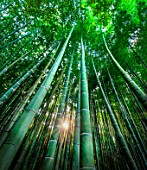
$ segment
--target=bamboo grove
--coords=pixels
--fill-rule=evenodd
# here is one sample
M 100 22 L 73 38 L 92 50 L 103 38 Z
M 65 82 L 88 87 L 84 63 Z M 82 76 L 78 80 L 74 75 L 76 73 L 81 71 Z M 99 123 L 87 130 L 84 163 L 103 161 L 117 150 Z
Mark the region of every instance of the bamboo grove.
M 10 0 L 5 0 L 0 2 L 0 99 L 0 170 L 75 170 L 81 169 L 94 170 L 147 170 L 147 139 L 146 135 L 147 129 L 147 82 L 146 75 L 147 64 L 146 51 L 147 38 L 146 34 L 147 20 L 147 5 L 145 1 L 141 0 L 122 0 L 118 1 L 112 0 L 67 0 L 18 0 L 14 1 Z

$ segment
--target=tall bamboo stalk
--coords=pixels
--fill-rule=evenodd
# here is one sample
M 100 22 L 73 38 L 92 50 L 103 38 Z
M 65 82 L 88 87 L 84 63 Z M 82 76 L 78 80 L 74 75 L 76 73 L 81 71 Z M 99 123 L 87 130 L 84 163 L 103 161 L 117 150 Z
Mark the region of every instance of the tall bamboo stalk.
M 80 86 L 79 89 L 78 97 L 77 106 L 76 116 L 75 123 L 75 129 L 74 136 L 73 151 L 72 166 L 72 170 L 79 170 L 80 168 Z
M 86 169 L 93 170 L 95 169 L 94 160 L 93 142 L 92 132 L 91 127 L 90 117 L 89 106 L 89 101 L 88 86 L 86 74 L 85 57 L 84 45 L 83 44 L 82 37 L 81 39 L 81 46 L 82 50 L 81 63 L 81 90 L 80 113 L 80 122 L 81 126 L 80 135 L 80 169 Z
M 9 134 L 9 135 L 6 139 L 5 143 L 3 145 L 0 149 L 0 169 L 5 169 L 5 170 L 9 169 L 10 166 L 13 159 L 14 159 L 15 155 L 19 148 L 31 123 L 34 119 L 35 116 L 38 112 L 39 108 L 41 105 L 44 98 L 45 97 L 50 86 L 61 61 L 67 45 L 73 31 L 74 27 L 73 26 L 61 50 L 55 62 L 50 70 L 49 74 L 46 77 L 42 83 L 40 87 L 33 98 L 32 99 L 24 112 L 12 129 Z
M 147 110 L 147 96 L 140 88 L 131 78 L 127 72 L 123 69 L 114 57 L 108 47 L 104 36 L 104 32 L 102 35 L 104 43 L 110 57 L 114 64 L 121 74 L 125 80 L 128 84 L 129 86 L 133 91 L 136 95 L 139 100 L 146 110 Z
M 74 54 L 73 52 L 70 63 L 66 77 L 64 86 L 61 99 L 60 104 L 58 110 L 57 116 L 55 122 L 53 130 L 50 141 L 49 142 L 46 156 L 44 161 L 43 168 L 45 170 L 49 169 L 52 170 L 54 166 L 56 150 L 56 147 L 59 135 L 61 123 L 62 123 L 61 121 L 65 105 L 65 102 L 67 95 L 69 83 L 71 70 L 73 61 Z

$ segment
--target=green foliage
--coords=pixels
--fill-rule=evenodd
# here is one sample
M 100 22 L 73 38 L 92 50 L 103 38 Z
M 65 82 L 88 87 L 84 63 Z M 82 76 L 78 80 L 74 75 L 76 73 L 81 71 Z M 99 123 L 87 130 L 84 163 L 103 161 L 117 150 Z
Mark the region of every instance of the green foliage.
M 67 162 L 71 163 L 68 157 L 70 150 L 70 157 L 72 157 L 75 121 L 75 112 L 77 101 L 76 91 L 78 91 L 80 75 L 81 49 L 81 38 L 82 36 L 85 53 L 85 61 L 87 81 L 86 90 L 89 94 L 88 98 L 84 99 L 90 107 L 90 117 L 86 118 L 89 122 L 88 129 L 92 128 L 92 132 L 94 148 L 95 169 L 128 169 L 127 161 L 120 148 L 119 141 L 115 135 L 114 120 L 109 116 L 107 107 L 100 93 L 100 88 L 96 79 L 96 74 L 100 80 L 106 99 L 111 107 L 118 125 L 127 145 L 130 150 L 137 165 L 138 169 L 146 169 L 143 164 L 144 161 L 143 154 L 139 154 L 145 150 L 147 141 L 146 136 L 146 113 L 142 105 L 119 72 L 112 62 L 106 49 L 102 37 L 102 32 L 104 32 L 105 38 L 110 51 L 117 61 L 144 93 L 147 91 L 147 79 L 146 75 L 147 61 L 147 50 L 146 46 L 147 42 L 146 27 L 147 29 L 146 11 L 147 5 L 145 0 L 60 0 L 5 0 L 0 2 L 1 9 L 0 10 L 0 74 L 3 73 L 0 77 L 0 98 L 5 94 L 11 92 L 12 95 L 5 95 L 4 102 L 0 108 L 0 138 L 1 136 L 0 145 L 2 147 L 7 135 L 8 137 L 10 132 L 12 139 L 17 140 L 10 129 L 16 125 L 18 127 L 14 129 L 16 136 L 20 125 L 16 123 L 21 116 L 22 130 L 23 132 L 25 128 L 24 139 L 20 134 L 19 143 L 21 145 L 16 156 L 12 151 L 10 155 L 8 150 L 9 159 L 13 155 L 15 159 L 19 161 L 18 167 L 12 163 L 12 169 L 22 169 L 23 164 L 25 169 L 42 169 L 43 160 L 46 152 L 47 144 L 50 139 L 52 128 L 55 122 L 57 109 L 60 102 L 61 95 L 61 91 L 65 77 L 65 71 L 68 66 L 74 47 L 75 49 L 74 57 L 69 84 L 68 99 L 65 99 L 64 116 L 70 115 L 71 125 L 71 130 L 62 135 L 64 142 L 60 142 L 60 134 L 57 145 L 53 150 L 58 154 L 58 147 L 63 149 L 60 153 L 62 158 L 59 165 L 62 161 L 61 170 Z M 52 66 L 56 67 L 56 73 L 53 78 L 52 74 L 48 81 L 53 80 L 44 90 L 48 90 L 42 99 L 39 95 L 34 99 L 36 103 L 34 107 L 39 103 L 38 109 L 35 117 L 32 110 L 23 112 L 31 102 L 40 87 L 41 84 L 50 73 Z M 56 60 L 58 55 L 62 51 L 62 47 L 73 25 L 75 25 L 74 29 L 62 59 L 58 64 L 58 70 Z M 46 57 L 44 61 L 22 81 L 22 84 L 18 86 L 20 79 L 35 66 L 40 62 L 43 57 Z M 108 68 L 114 83 L 118 96 L 114 92 L 107 69 Z M 31 113 L 31 119 L 27 122 L 29 118 L 25 115 L 25 124 L 21 115 L 24 112 Z M 94 63 L 97 71 L 95 74 L 90 58 L 93 57 Z M 129 124 L 122 114 L 125 109 Z M 46 70 L 46 65 L 50 60 L 51 63 Z M 56 49 L 58 49 L 53 60 L 52 58 Z M 132 130 L 131 133 L 129 127 L 131 125 Z M 123 112 L 120 104 L 124 107 Z M 3 164 L 8 165 L 6 160 Z M 18 89 L 14 90 L 15 85 Z M 11 142 L 6 141 L 7 145 Z M 82 144 L 83 149 L 86 146 Z M 139 145 L 134 142 L 138 141 Z M 23 154 L 20 149 L 24 150 Z M 84 110 L 83 117 L 86 112 Z M 134 138 L 133 132 L 137 140 Z

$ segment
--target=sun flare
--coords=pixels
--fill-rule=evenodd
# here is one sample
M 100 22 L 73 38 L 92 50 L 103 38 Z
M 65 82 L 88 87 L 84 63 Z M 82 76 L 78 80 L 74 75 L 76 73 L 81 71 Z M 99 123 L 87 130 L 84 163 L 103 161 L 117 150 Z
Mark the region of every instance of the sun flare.
M 67 130 L 69 127 L 69 123 L 66 121 L 64 121 L 62 125 L 63 129 Z

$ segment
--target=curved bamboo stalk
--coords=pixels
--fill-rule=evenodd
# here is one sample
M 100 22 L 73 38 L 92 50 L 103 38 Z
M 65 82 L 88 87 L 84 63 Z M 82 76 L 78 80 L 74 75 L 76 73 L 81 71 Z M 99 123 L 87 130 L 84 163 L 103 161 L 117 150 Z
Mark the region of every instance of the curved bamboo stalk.
M 144 166 L 145 165 L 147 164 L 146 161 L 147 163 L 146 157 L 145 159 L 146 150 L 143 150 L 144 148 L 145 147 L 141 148 L 141 146 L 138 140 L 132 127 L 128 119 L 124 106 L 122 104 L 122 102 L 121 102 L 116 89 L 115 88 L 113 81 L 113 80 L 108 69 L 107 67 L 107 69 L 108 73 L 111 84 L 113 88 L 113 90 L 116 96 L 118 102 L 120 106 L 120 108 L 122 112 L 124 119 L 127 125 L 127 127 L 136 145 L 136 149 L 137 148 L 144 163 L 144 165 L 142 165 L 143 167 L 141 168 L 146 169 Z
M 30 125 L 38 111 L 48 90 L 56 72 L 61 61 L 67 45 L 73 31 L 74 27 L 75 26 L 73 26 L 58 56 L 49 73 L 44 80 L 35 95 L 30 102 L 26 109 L 21 116 L 10 132 L 8 137 L 7 137 L 5 142 L 0 149 L 0 155 L 2 156 L 0 160 L 0 169 L 5 169 L 5 170 L 9 169 L 10 166 L 15 156 L 15 155 L 19 148 L 26 134 Z
M 129 86 L 134 92 L 139 100 L 146 110 L 147 110 L 147 96 L 140 88 L 131 78 L 127 72 L 123 69 L 114 57 L 108 47 L 104 36 L 104 32 L 102 35 L 105 46 L 108 52 L 110 57 L 112 60 L 114 64 L 121 74 L 125 80 L 128 84 Z
M 142 148 L 144 148 L 144 152 L 146 150 L 143 142 L 141 138 L 140 134 L 136 125 L 133 118 L 130 110 L 129 107 L 128 107 L 123 95 L 122 94 L 118 87 L 118 85 L 117 87 L 118 91 L 122 99 L 122 101 L 124 105 L 126 111 L 127 111 L 129 118 L 130 116 L 130 121 L 135 132 L 137 138 L 140 143 Z M 116 80 L 114 78 L 116 84 L 117 86 Z
M 115 130 L 116 136 L 120 145 L 120 146 L 122 149 L 124 155 L 130 168 L 136 170 L 138 170 L 137 166 L 135 162 L 136 161 L 134 161 L 129 149 L 121 132 L 115 117 L 112 109 L 105 94 L 101 85 L 101 83 L 97 74 L 97 73 L 93 60 L 92 56 L 91 59 L 93 67 L 98 83 L 101 93 L 107 107 L 109 114 L 113 127 Z
M 127 66 L 131 72 L 134 77 L 137 78 L 138 81 L 144 90 L 145 91 L 147 91 L 147 86 L 140 78 L 131 67 L 127 62 L 126 64 Z
M 80 111 L 81 112 L 80 117 L 81 118 L 80 122 L 81 126 L 80 137 L 80 169 L 84 169 L 95 170 L 94 159 L 93 142 L 92 132 L 91 127 L 90 119 L 89 106 L 88 85 L 86 75 L 85 57 L 84 45 L 83 44 L 82 37 L 81 40 L 81 46 L 82 50 L 81 65 L 81 101 L 80 100 L 81 104 Z
M 128 40 L 127 43 L 128 43 L 130 48 L 139 59 L 146 68 L 147 68 L 147 66 L 140 56 L 138 54 L 134 49 L 130 43 L 129 42 Z

